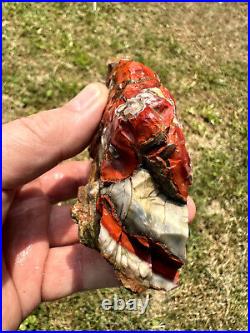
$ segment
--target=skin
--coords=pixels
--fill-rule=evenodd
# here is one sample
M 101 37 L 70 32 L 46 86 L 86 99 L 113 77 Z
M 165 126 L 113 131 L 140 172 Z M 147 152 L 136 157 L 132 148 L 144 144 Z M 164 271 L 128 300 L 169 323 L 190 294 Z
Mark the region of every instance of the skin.
M 88 86 L 69 102 L 59 108 L 38 113 L 29 117 L 18 119 L 3 126 L 2 216 L 3 224 L 3 279 L 2 290 L 3 296 L 2 307 L 3 329 L 8 330 L 16 329 L 24 318 L 44 300 L 55 300 L 78 291 L 98 288 L 119 286 L 111 266 L 96 252 L 79 244 L 78 239 L 77 227 L 70 218 L 70 205 L 56 205 L 62 201 L 76 197 L 78 187 L 87 183 L 91 165 L 91 161 L 73 161 L 61 162 L 74 156 L 83 150 L 89 143 L 101 119 L 102 113 L 107 101 L 108 91 L 104 85 L 95 83 Z M 190 197 L 188 203 L 190 221 L 195 217 L 195 205 Z

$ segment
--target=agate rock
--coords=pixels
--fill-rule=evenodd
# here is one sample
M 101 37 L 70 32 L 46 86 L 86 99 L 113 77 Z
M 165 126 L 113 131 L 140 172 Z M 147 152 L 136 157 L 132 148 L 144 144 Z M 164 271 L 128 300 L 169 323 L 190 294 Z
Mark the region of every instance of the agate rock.
M 90 154 L 94 161 L 90 182 L 87 186 L 79 189 L 78 200 L 72 210 L 72 216 L 78 224 L 80 241 L 85 245 L 98 250 L 114 267 L 117 276 L 125 287 L 137 292 L 150 288 L 168 290 L 173 288 L 178 284 L 179 268 L 184 264 L 186 257 L 186 242 L 189 234 L 188 225 L 187 197 L 192 178 L 190 160 L 186 147 L 182 127 L 177 118 L 175 101 L 167 89 L 161 85 L 159 78 L 152 70 L 140 63 L 127 59 L 121 59 L 109 65 L 107 83 L 109 90 L 109 98 L 98 130 L 90 146 Z

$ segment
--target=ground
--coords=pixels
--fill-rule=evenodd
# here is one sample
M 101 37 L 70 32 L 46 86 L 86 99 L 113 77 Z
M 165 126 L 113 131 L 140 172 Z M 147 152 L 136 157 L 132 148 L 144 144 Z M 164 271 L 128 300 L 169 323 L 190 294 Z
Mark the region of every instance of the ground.
M 177 100 L 178 113 L 182 120 L 193 164 L 193 184 L 191 192 L 197 206 L 197 216 L 191 227 L 190 238 L 187 249 L 188 263 L 182 270 L 180 287 L 166 295 L 161 292 L 150 292 L 151 298 L 146 315 L 101 310 L 101 301 L 104 297 L 111 298 L 114 292 L 127 300 L 135 296 L 123 288 L 93 291 L 77 294 L 58 301 L 43 304 L 21 324 L 20 330 L 53 330 L 112 329 L 213 330 L 247 330 L 247 30 L 247 4 L 241 3 L 113 3 L 97 4 L 97 10 L 93 11 L 93 4 L 68 3 L 12 4 L 4 3 L 3 8 L 3 116 L 4 122 L 45 109 L 59 106 L 72 97 L 90 81 L 105 81 L 106 63 L 110 57 L 125 54 L 152 67 Z

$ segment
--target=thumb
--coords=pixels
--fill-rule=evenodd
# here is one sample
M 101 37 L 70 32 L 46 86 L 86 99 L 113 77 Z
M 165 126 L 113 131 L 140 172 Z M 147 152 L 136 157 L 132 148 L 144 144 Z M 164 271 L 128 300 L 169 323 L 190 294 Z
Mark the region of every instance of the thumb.
M 77 154 L 87 146 L 99 123 L 107 100 L 108 91 L 104 85 L 98 83 L 94 83 L 89 85 L 68 103 L 59 108 L 47 111 L 40 112 L 34 115 L 16 120 L 7 124 L 3 125 L 3 155 L 2 183 L 3 189 L 12 189 L 29 181 L 39 176 L 60 162 Z

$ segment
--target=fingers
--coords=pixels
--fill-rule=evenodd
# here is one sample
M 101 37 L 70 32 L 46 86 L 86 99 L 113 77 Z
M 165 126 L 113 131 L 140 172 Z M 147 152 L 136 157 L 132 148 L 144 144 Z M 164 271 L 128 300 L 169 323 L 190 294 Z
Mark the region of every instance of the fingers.
M 192 198 L 190 197 L 189 196 L 187 200 L 188 214 L 188 219 L 189 223 L 191 223 L 195 217 L 196 213 L 196 207 L 194 202 Z
M 62 107 L 53 110 L 41 112 L 34 115 L 11 122 L 3 126 L 3 168 L 2 172 L 3 180 L 3 189 L 11 189 L 31 180 L 39 176 L 56 165 L 61 161 L 70 157 L 78 153 L 87 146 L 101 118 L 107 99 L 107 90 L 105 86 L 97 83 L 88 86 L 69 102 Z
M 2 223 L 4 223 L 8 212 L 11 205 L 13 201 L 15 195 L 15 191 L 10 191 L 6 190 L 8 191 L 2 191 Z
M 76 197 L 79 186 L 86 185 L 89 176 L 91 165 L 91 161 L 69 161 L 61 164 L 52 169 L 36 179 L 21 187 L 21 188 L 18 192 L 18 199 L 23 198 L 22 199 L 33 196 L 46 196 L 47 200 L 51 203 L 56 203 Z
M 48 234 L 50 247 L 63 246 L 73 244 L 79 242 L 78 237 L 78 226 L 73 221 L 71 217 L 71 208 L 69 205 L 61 206 L 54 205 L 51 209 L 50 221 L 49 223 Z
M 39 184 L 42 191 L 48 198 L 51 203 L 54 203 L 76 197 L 79 186 L 86 185 L 89 176 L 91 165 L 91 161 L 84 161 L 80 162 L 76 161 L 71 161 L 59 165 L 46 173 L 39 178 Z
M 48 257 L 45 265 L 44 276 L 42 287 L 42 300 L 54 300 L 71 294 L 78 291 L 92 289 L 108 287 L 115 287 L 120 285 L 116 278 L 113 269 L 97 251 L 87 248 L 80 244 L 76 244 L 74 245 L 50 249 Z

